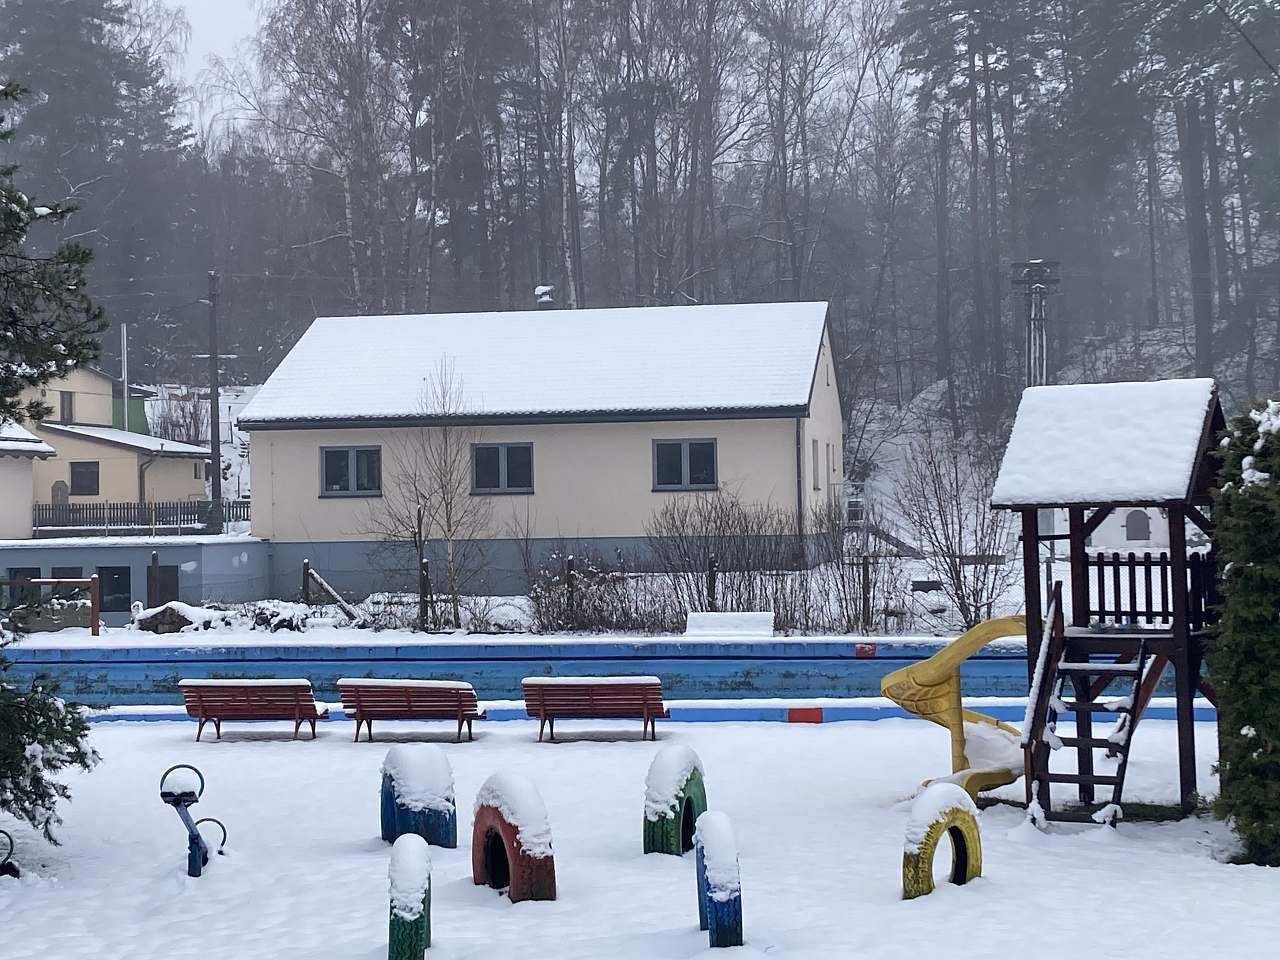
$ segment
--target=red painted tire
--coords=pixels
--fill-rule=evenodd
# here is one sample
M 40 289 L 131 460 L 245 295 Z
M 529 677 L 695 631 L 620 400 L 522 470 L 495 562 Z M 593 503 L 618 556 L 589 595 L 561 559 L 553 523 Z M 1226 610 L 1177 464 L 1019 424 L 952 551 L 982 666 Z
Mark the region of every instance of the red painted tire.
M 521 845 L 517 828 L 507 820 L 495 806 L 482 805 L 475 812 L 472 836 L 472 859 L 473 881 L 476 885 L 488 885 L 496 889 L 507 887 L 510 902 L 530 900 L 556 900 L 556 886 L 554 857 L 550 855 L 543 857 L 531 857 Z

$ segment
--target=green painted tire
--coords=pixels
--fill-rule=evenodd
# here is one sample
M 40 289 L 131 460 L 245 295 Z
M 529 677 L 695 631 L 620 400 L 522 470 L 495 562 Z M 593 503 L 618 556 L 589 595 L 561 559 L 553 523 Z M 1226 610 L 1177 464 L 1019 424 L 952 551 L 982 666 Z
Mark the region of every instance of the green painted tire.
M 697 818 L 708 809 L 704 780 L 700 772 L 695 767 L 676 796 L 677 811 L 654 820 L 644 817 L 643 832 L 644 854 L 659 853 L 680 856 L 694 849 L 693 834 Z
M 431 945 L 431 890 L 429 885 L 424 895 L 422 913 L 415 920 L 408 920 L 398 914 L 393 906 L 390 911 L 389 926 L 388 960 L 423 960 L 425 952 Z
M 977 821 L 971 812 L 960 807 L 953 807 L 944 811 L 930 826 L 916 852 L 904 851 L 902 866 L 903 899 L 912 899 L 930 894 L 935 888 L 933 878 L 933 862 L 938 847 L 944 836 L 950 836 L 952 852 L 951 883 L 962 885 L 982 874 L 982 855 L 980 831 Z

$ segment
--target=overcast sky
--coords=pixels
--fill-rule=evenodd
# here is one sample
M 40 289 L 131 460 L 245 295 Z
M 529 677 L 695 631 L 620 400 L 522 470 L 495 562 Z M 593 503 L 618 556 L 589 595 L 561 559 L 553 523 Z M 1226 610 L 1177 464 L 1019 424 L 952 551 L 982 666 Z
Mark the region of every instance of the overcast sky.
M 260 0 L 176 0 L 177 5 L 185 8 L 191 31 L 187 54 L 185 79 L 191 83 L 205 66 L 210 55 L 229 57 L 237 44 L 253 33 Z

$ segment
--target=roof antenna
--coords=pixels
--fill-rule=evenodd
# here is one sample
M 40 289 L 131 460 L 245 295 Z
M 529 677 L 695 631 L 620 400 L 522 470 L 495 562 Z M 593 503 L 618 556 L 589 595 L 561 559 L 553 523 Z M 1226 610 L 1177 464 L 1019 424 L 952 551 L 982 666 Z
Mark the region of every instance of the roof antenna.
M 556 304 L 554 297 L 554 286 L 550 285 L 537 285 L 534 290 L 534 294 L 538 310 L 556 309 Z

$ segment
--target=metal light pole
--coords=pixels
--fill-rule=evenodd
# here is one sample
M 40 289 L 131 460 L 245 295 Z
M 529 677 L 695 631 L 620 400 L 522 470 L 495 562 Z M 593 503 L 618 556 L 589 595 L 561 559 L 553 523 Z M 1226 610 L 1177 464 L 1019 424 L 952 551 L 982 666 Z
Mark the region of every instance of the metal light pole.
M 223 529 L 223 512 L 222 499 L 219 362 L 217 327 L 218 274 L 212 270 L 208 272 L 209 286 L 208 298 L 209 312 L 209 418 L 211 457 L 210 464 L 212 472 L 210 476 L 211 504 L 206 526 L 209 533 L 221 533 Z

